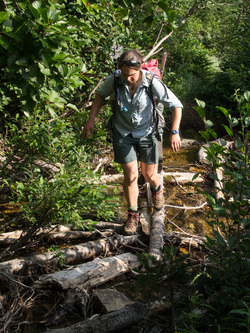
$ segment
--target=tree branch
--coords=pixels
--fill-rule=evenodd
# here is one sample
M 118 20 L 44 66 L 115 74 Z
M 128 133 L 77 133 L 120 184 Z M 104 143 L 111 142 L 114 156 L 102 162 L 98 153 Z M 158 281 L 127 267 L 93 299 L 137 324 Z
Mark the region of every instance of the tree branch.
M 151 56 L 157 52 L 157 50 L 163 42 L 171 36 L 173 32 L 185 23 L 189 17 L 193 14 L 196 9 L 198 5 L 198 4 L 197 0 L 187 13 L 181 21 L 181 24 L 179 25 L 167 35 L 162 38 L 153 48 L 144 58 L 143 61 L 146 62 Z

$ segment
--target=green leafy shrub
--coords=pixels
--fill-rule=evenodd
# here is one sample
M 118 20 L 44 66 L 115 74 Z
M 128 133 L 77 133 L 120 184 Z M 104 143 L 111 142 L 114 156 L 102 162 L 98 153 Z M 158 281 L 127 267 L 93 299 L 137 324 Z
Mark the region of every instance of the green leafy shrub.
M 219 107 L 228 120 L 229 126 L 224 125 L 230 137 L 234 144 L 234 148 L 227 146 L 225 141 L 221 140 L 220 144 L 213 142 L 207 149 L 207 159 L 213 170 L 212 176 L 215 180 L 220 181 L 221 185 L 215 189 L 214 195 L 203 192 L 211 204 L 212 209 L 206 221 L 212 227 L 212 235 L 207 236 L 205 244 L 209 251 L 207 257 L 207 263 L 204 262 L 203 273 L 198 275 L 195 288 L 199 291 L 195 298 L 195 302 L 191 302 L 191 312 L 187 312 L 185 317 L 189 324 L 189 329 L 183 332 L 248 332 L 250 328 L 249 323 L 249 276 L 250 266 L 249 262 L 250 250 L 250 237 L 249 200 L 250 196 L 249 165 L 249 133 L 248 129 L 249 121 L 249 93 L 247 92 L 240 99 L 237 95 L 240 117 L 236 119 L 231 117 L 230 113 L 225 108 Z M 207 141 L 213 133 L 208 128 L 208 132 L 201 133 Z M 219 179 L 216 172 L 219 168 L 223 170 L 224 180 Z M 203 315 L 195 316 L 197 307 Z M 204 115 L 200 106 L 198 110 L 200 115 Z M 222 193 L 221 197 L 216 197 L 218 190 Z M 240 124 L 241 130 L 233 130 Z

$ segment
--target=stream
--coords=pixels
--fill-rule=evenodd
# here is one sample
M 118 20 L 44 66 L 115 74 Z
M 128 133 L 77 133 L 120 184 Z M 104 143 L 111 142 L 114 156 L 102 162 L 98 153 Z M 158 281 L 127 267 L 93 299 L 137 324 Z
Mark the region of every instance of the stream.
M 169 207 L 165 207 L 166 211 L 165 226 L 165 231 L 171 233 L 171 231 L 182 231 L 191 235 L 204 236 L 209 233 L 209 227 L 205 220 L 209 206 L 205 206 L 200 209 L 182 209 Z M 44 325 L 47 320 L 51 325 L 50 314 L 51 314 L 56 324 L 55 309 L 63 300 L 64 296 L 58 292 L 49 293 L 45 290 L 28 308 L 26 313 L 25 322 L 30 324 L 23 326 L 22 332 L 35 333 L 44 332 Z M 195 145 L 188 145 L 176 153 L 172 153 L 165 139 L 164 143 L 163 156 L 164 154 L 163 169 L 164 172 L 172 172 L 176 171 L 183 172 L 198 172 L 205 173 L 206 171 L 197 162 L 197 153 L 199 148 L 199 144 Z M 204 195 L 197 193 L 196 185 L 192 184 L 180 184 L 176 181 L 172 183 L 168 183 L 164 181 L 164 188 L 165 204 L 182 207 L 196 207 L 200 206 L 206 201 Z M 109 185 L 110 192 L 113 192 L 116 186 L 118 190 L 117 192 L 120 199 L 120 206 L 117 213 L 118 220 L 125 221 L 127 216 L 127 205 L 124 199 L 122 185 Z M 80 309 L 74 309 L 67 314 L 67 316 L 58 327 L 64 327 L 83 319 Z M 19 207 L 14 204 L 6 204 L 0 206 L 1 215 L 9 214 L 13 216 L 19 213 Z M 106 284 L 102 287 L 107 288 L 115 283 L 115 285 L 124 284 L 124 277 L 122 276 Z M 211 191 L 211 186 L 209 187 L 205 182 L 197 185 L 206 191 Z M 4 225 L 4 219 L 1 218 L 0 223 Z M 63 306 L 59 312 L 64 310 Z M 90 304 L 91 300 L 87 302 Z
M 166 221 L 165 219 L 166 232 L 174 231 L 178 231 L 175 225 L 182 229 L 184 231 L 193 235 L 204 236 L 210 233 L 210 227 L 205 221 L 208 210 L 208 206 L 205 206 L 200 209 L 189 210 L 166 207 Z M 169 146 L 166 138 L 164 138 L 163 151 L 163 171 L 166 172 L 191 172 L 204 174 L 207 170 L 197 163 L 197 155 L 200 145 L 201 144 L 188 145 L 182 148 L 178 152 L 173 153 Z M 206 201 L 205 196 L 197 193 L 197 186 L 201 189 L 209 193 L 210 193 L 212 184 L 207 185 L 205 182 L 197 185 L 190 184 L 178 185 L 178 183 L 166 183 L 166 180 L 164 183 L 164 190 L 165 204 L 167 205 L 192 207 L 201 205 Z M 122 186 L 118 186 L 118 194 L 121 201 L 120 209 L 118 213 L 118 217 L 123 220 L 126 220 L 127 214 L 127 204 L 124 198 L 123 193 Z

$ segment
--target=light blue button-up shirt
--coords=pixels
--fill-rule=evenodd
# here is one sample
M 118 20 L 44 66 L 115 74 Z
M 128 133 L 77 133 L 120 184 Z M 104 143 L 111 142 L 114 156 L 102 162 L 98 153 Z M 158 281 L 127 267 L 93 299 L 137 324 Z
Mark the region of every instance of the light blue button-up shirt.
M 115 127 L 123 137 L 124 137 L 131 133 L 134 138 L 139 138 L 147 135 L 151 133 L 155 130 L 155 126 L 153 118 L 153 104 L 146 89 L 144 87 L 149 87 L 149 82 L 146 76 L 147 71 L 142 70 L 142 79 L 133 98 L 131 98 L 128 85 L 120 73 L 119 83 L 119 91 L 116 96 L 114 89 L 114 76 L 113 74 L 108 77 L 101 86 L 98 93 L 104 98 L 110 96 L 111 102 L 115 105 L 114 122 Z M 173 109 L 177 107 L 183 107 L 183 105 L 170 89 L 164 87 L 162 82 L 155 75 L 152 82 L 152 90 L 153 96 L 157 98 L 160 103 L 161 103 L 171 111 Z

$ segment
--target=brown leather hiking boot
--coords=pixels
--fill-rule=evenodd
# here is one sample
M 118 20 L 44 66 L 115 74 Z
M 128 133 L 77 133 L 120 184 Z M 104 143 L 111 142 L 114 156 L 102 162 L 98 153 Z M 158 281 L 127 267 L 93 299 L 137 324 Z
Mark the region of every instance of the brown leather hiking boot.
M 158 210 L 162 209 L 164 206 L 164 202 L 165 202 L 163 193 L 163 189 L 161 185 L 160 188 L 158 191 L 151 191 L 152 193 L 152 198 L 154 206 L 155 209 Z
M 128 212 L 128 218 L 124 227 L 124 233 L 127 235 L 132 235 L 137 233 L 139 228 L 139 226 L 140 218 L 138 213 L 130 212 Z

